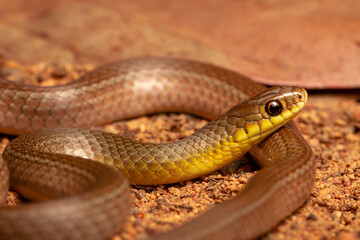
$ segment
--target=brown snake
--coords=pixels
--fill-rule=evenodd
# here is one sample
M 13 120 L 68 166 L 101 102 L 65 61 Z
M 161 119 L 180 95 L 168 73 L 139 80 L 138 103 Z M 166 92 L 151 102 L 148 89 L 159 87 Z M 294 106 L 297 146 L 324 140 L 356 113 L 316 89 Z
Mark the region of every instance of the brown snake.
M 293 121 L 281 126 L 292 119 L 305 104 L 307 96 L 305 90 L 294 87 L 273 88 L 262 93 L 266 88 L 236 73 L 214 66 L 186 60 L 158 58 L 141 58 L 117 62 L 100 67 L 86 74 L 78 80 L 63 86 L 47 87 L 27 86 L 5 80 L 0 82 L 0 132 L 16 135 L 26 133 L 10 143 L 3 153 L 4 161 L 0 157 L 0 200 L 4 203 L 8 185 L 8 175 L 10 171 L 10 187 L 29 199 L 50 201 L 28 204 L 14 208 L 5 207 L 0 209 L 0 239 L 107 239 L 120 231 L 130 207 L 128 185 L 123 174 L 135 184 L 158 184 L 182 181 L 208 173 L 223 166 L 248 150 L 262 168 L 249 182 L 241 193 L 233 199 L 211 209 L 204 214 L 168 233 L 154 237 L 154 239 L 249 239 L 262 235 L 303 204 L 309 196 L 315 179 L 315 159 L 309 146 L 297 130 Z M 166 144 L 143 143 L 109 133 L 73 128 L 93 126 L 140 115 L 170 111 L 191 113 L 208 119 L 217 118 L 190 136 L 177 142 Z M 123 176 L 107 165 L 83 158 L 90 158 L 109 164 L 121 171 Z M 64 130 L 53 127 L 72 127 Z M 30 133 L 41 128 L 51 128 Z

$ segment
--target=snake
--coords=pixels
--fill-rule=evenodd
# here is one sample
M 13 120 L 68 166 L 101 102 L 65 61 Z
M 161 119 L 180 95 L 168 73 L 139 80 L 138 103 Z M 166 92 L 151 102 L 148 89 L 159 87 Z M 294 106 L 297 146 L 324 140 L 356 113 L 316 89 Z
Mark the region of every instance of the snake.
M 139 185 L 151 185 L 177 183 L 202 176 L 220 168 L 249 152 L 260 168 L 236 197 L 214 207 L 192 220 L 173 230 L 150 237 L 151 239 L 252 239 L 265 234 L 305 203 L 311 193 L 315 179 L 316 161 L 310 146 L 298 130 L 293 119 L 304 107 L 308 97 L 306 90 L 298 87 L 266 87 L 245 76 L 215 65 L 184 59 L 153 57 L 142 57 L 118 61 L 101 66 L 85 74 L 78 79 L 67 84 L 48 87 L 36 86 L 0 79 L 0 132 L 19 136 L 10 142 L 0 157 L 0 201 L 5 202 L 8 185 L 23 196 L 36 202 L 14 207 L 0 207 L 0 239 L 108 239 L 120 232 L 131 210 L 129 183 Z M 88 128 L 110 122 L 161 112 L 184 112 L 209 119 L 208 123 L 189 136 L 172 143 L 145 143 L 123 136 Z

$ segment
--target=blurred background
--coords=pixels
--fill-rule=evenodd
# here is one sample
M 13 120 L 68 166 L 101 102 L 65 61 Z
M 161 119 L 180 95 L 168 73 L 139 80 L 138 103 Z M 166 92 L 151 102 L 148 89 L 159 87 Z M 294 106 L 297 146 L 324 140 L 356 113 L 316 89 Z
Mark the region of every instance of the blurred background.
M 0 77 L 31 84 L 51 85 L 69 82 L 95 67 L 111 61 L 140 56 L 163 56 L 192 59 L 215 64 L 238 72 L 268 85 L 296 85 L 308 88 L 310 98 L 302 114 L 295 120 L 299 129 L 312 148 L 317 159 L 317 177 L 313 191 L 306 204 L 261 239 L 265 240 L 282 239 L 322 239 L 351 240 L 360 239 L 360 18 L 360 0 L 291 0 L 87 0 L 0 0 Z M 145 189 L 132 187 L 133 202 L 132 214 L 123 232 L 113 238 L 131 240 L 140 235 L 147 236 L 172 228 L 204 211 L 208 208 L 236 195 L 257 168 L 251 161 L 246 162 L 232 174 L 216 172 L 201 179 L 168 186 L 157 186 Z M 161 114 L 108 125 L 96 128 L 134 137 L 142 141 L 161 142 L 175 141 L 188 135 L 205 124 L 205 120 L 182 114 Z M 8 195 L 7 205 L 16 205 L 22 200 L 13 192 Z M 9 136 L 0 134 L 0 153 L 10 141 Z
M 335 0 L 296 0 L 292 1 L 280 0 L 247 1 L 223 0 L 150 0 L 122 0 L 118 1 L 106 0 L 54 0 L 50 1 L 36 0 L 0 0 L 0 55 L 6 59 L 13 59 L 22 63 L 52 62 L 61 63 L 75 63 L 99 65 L 110 61 L 137 56 L 169 56 L 194 59 L 217 64 L 237 71 L 264 83 L 274 85 L 298 85 L 313 89 L 347 89 L 360 88 L 360 1 L 356 0 L 339 1 Z

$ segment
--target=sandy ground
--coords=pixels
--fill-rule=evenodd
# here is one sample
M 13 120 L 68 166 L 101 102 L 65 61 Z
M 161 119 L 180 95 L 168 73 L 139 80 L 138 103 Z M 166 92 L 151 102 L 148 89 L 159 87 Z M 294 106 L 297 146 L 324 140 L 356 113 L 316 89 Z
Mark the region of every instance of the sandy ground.
M 299 130 L 308 141 L 317 158 L 317 175 L 315 185 L 310 198 L 300 209 L 292 214 L 261 239 L 360 239 L 360 99 L 359 94 L 356 90 L 343 93 L 335 92 L 310 92 L 309 101 L 303 112 L 296 120 Z M 136 234 L 139 238 L 171 229 L 195 217 L 215 205 L 235 196 L 258 168 L 249 158 L 245 157 L 238 166 L 234 165 L 203 177 L 182 183 L 165 186 L 141 187 L 132 187 L 132 196 L 133 202 L 132 213 L 123 231 L 112 239 L 134 239 Z M 174 141 L 189 135 L 195 130 L 206 124 L 205 120 L 184 114 L 161 114 L 147 117 L 142 117 L 128 121 L 124 121 L 97 128 L 120 133 L 143 141 L 160 142 L 167 142 Z M 58 84 L 76 78 L 93 66 L 64 64 L 60 65 L 52 65 L 40 64 L 25 66 L 12 61 L 3 61 L 0 75 L 5 76 L 12 80 L 26 79 L 27 83 L 46 85 Z M 20 204 L 22 201 L 16 193 L 9 192 L 7 205 Z M 2 150 L 9 141 L 8 136 L 1 136 Z

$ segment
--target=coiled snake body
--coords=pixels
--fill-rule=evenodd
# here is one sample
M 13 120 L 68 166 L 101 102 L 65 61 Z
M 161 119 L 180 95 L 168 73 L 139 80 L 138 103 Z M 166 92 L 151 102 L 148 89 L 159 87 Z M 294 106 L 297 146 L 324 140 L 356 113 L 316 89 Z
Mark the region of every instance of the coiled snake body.
M 10 176 L 10 186 L 28 199 L 49 201 L 0 210 L 0 239 L 108 239 L 119 231 L 129 210 L 128 185 L 123 175 L 135 184 L 162 184 L 178 182 L 197 177 L 215 170 L 234 160 L 248 151 L 262 168 L 250 181 L 237 197 L 213 208 L 201 216 L 173 231 L 154 237 L 158 239 L 247 239 L 256 237 L 268 231 L 304 203 L 310 193 L 315 177 L 315 161 L 311 149 L 291 121 L 303 107 L 307 98 L 306 90 L 295 87 L 278 87 L 269 89 L 233 72 L 214 66 L 186 60 L 158 58 L 138 58 L 105 65 L 88 73 L 76 81 L 66 85 L 47 88 L 22 85 L 4 80 L 0 82 L 0 131 L 9 134 L 29 133 L 17 138 L 8 145 L 0 159 L 0 200 L 4 202 L 7 190 L 8 165 Z M 192 113 L 213 120 L 190 136 L 174 143 L 162 144 L 142 143 L 125 137 L 99 131 L 78 129 L 141 115 L 169 111 Z M 108 165 L 120 170 L 120 174 Z M 56 127 L 70 127 L 65 129 Z

